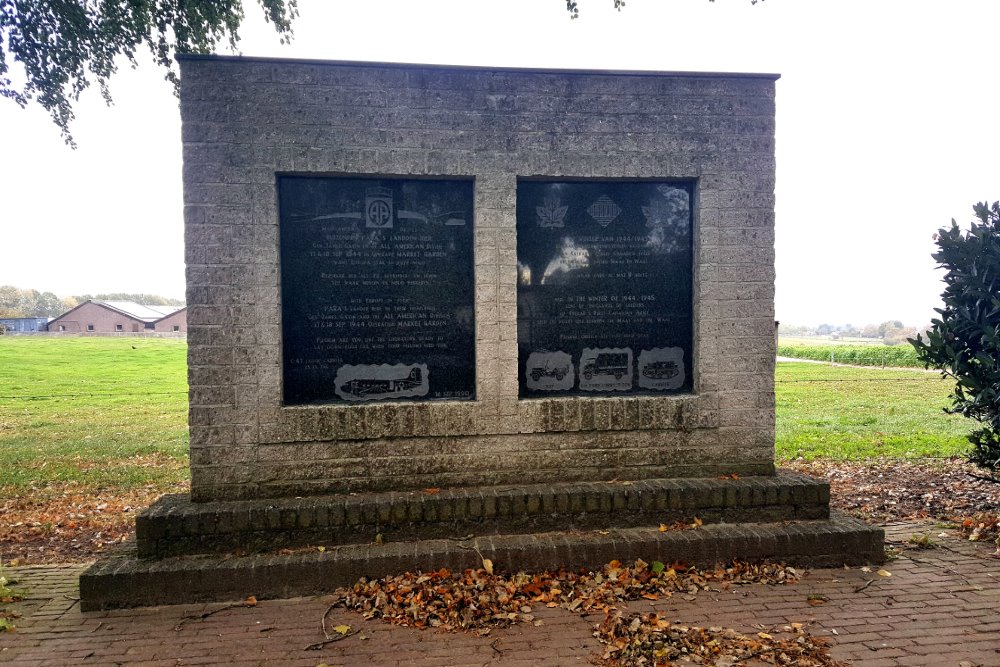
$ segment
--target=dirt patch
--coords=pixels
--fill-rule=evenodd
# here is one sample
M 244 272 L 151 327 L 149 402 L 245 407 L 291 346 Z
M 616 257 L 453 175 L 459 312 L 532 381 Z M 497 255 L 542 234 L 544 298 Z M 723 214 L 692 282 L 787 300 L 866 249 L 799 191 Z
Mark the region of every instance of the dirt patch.
M 134 529 L 134 515 L 165 493 L 179 493 L 188 491 L 187 484 L 165 487 L 154 485 L 126 491 L 117 489 L 93 491 L 72 482 L 31 489 L 29 493 L 14 495 L 8 490 L 0 489 L 0 558 L 4 565 L 20 565 L 86 561 L 95 558 L 112 545 L 128 538 Z
M 831 481 L 831 506 L 876 523 L 932 518 L 961 523 L 970 517 L 985 513 L 1000 514 L 1000 485 L 977 479 L 983 471 L 959 459 L 926 459 L 917 461 L 877 460 L 862 462 L 789 461 L 783 466 Z M 155 485 L 129 491 L 109 490 L 86 492 L 77 484 L 54 485 L 15 497 L 6 497 L 0 488 L 0 558 L 5 566 L 13 561 L 20 565 L 86 561 L 97 557 L 111 546 L 128 538 L 134 529 L 134 515 L 164 493 L 188 492 L 186 483 L 167 488 Z M 972 528 L 984 522 L 977 518 Z
M 824 461 L 800 462 L 786 462 L 784 466 L 827 480 L 831 483 L 831 507 L 843 510 L 872 522 L 880 522 L 932 518 L 947 520 L 961 519 L 980 512 L 995 512 L 1000 510 L 1000 484 L 979 479 L 985 472 L 961 459 L 925 459 L 909 461 L 885 459 L 849 463 Z

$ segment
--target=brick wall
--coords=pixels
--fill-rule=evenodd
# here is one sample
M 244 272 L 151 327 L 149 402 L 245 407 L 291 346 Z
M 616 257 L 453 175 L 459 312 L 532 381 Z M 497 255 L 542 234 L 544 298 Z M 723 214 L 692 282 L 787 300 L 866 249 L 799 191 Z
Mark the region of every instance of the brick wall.
M 175 331 L 174 327 L 177 327 L 176 331 L 182 333 L 187 332 L 187 308 L 182 309 L 155 322 L 154 328 L 156 332 L 171 332 Z
M 94 333 L 114 333 L 118 331 L 117 326 L 121 326 L 121 333 L 141 333 L 146 331 L 144 322 L 102 305 L 90 302 L 86 302 L 49 323 L 48 330 L 52 332 L 83 333 L 90 331 Z
M 563 72 L 186 57 L 181 59 L 185 197 L 192 490 L 198 500 L 476 484 L 772 473 L 774 432 L 773 336 L 774 76 Z M 476 401 L 284 407 L 281 398 L 281 319 L 276 178 L 276 173 L 467 176 L 475 178 L 477 382 Z M 694 392 L 688 395 L 655 397 L 584 397 L 519 400 L 517 378 L 515 185 L 518 177 L 695 179 L 695 241 Z

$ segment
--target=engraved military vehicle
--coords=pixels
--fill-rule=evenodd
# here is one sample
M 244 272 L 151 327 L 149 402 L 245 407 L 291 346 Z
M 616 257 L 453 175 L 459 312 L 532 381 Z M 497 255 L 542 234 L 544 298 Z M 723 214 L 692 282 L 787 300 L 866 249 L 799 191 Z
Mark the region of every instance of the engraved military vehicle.
M 629 353 L 599 353 L 594 358 L 587 361 L 582 370 L 584 378 L 589 381 L 596 375 L 613 375 L 616 379 L 620 379 L 629 372 Z
M 557 381 L 561 381 L 569 372 L 569 364 L 557 365 L 547 361 L 544 367 L 538 366 L 532 368 L 529 374 L 533 381 L 537 382 L 544 377 L 554 377 Z
M 342 385 L 340 389 L 343 393 L 361 397 L 365 397 L 372 394 L 381 395 L 390 395 L 411 390 L 421 385 L 422 381 L 421 368 L 412 368 L 408 376 L 404 378 L 391 379 L 359 378 L 352 379 Z
M 669 379 L 677 376 L 679 372 L 678 364 L 674 361 L 654 361 L 644 366 L 642 370 L 642 375 L 648 378 L 655 379 Z

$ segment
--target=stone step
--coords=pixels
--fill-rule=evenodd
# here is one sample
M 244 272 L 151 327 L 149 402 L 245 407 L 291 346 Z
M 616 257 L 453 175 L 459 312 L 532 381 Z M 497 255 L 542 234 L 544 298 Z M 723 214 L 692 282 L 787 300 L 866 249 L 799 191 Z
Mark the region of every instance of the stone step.
M 735 560 L 775 560 L 803 566 L 835 566 L 882 562 L 884 531 L 837 512 L 824 520 L 742 524 L 717 523 L 689 529 L 660 532 L 657 525 L 599 530 L 482 536 L 464 540 L 438 539 L 338 546 L 322 552 L 312 548 L 284 554 L 263 553 L 240 556 L 213 555 L 179 556 L 158 560 L 138 559 L 133 545 L 126 545 L 91 566 L 80 577 L 81 610 L 85 611 L 136 606 L 238 600 L 254 595 L 259 599 L 321 594 L 352 584 L 361 577 L 381 577 L 409 571 L 431 571 L 446 567 L 455 571 L 481 566 L 480 555 L 493 561 L 497 572 L 553 570 L 559 566 L 597 568 L 612 560 L 682 562 L 693 565 L 710 565 Z
M 266 551 L 285 547 L 362 544 L 374 541 L 379 534 L 388 542 L 459 537 L 472 534 L 478 536 L 648 525 L 700 519 L 705 523 L 735 523 L 828 518 L 829 484 L 799 473 L 783 471 L 774 476 L 751 476 L 734 479 L 659 479 L 628 482 L 529 484 L 519 486 L 458 488 L 423 491 L 199 503 L 184 495 L 166 495 L 136 517 L 137 552 L 140 557 L 163 557 L 187 554 Z

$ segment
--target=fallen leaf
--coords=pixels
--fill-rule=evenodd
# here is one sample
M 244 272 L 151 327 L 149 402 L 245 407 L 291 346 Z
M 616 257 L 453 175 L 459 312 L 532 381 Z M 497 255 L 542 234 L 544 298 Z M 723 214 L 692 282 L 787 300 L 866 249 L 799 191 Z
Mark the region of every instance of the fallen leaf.
M 258 602 L 255 596 L 251 595 L 251 596 L 247 597 L 245 601 L 245 605 L 248 607 L 252 607 L 256 606 Z
M 888 571 L 883 569 L 881 569 L 877 571 L 877 575 L 884 577 L 890 577 L 892 576 L 891 572 Z
M 483 558 L 482 562 L 483 564 L 483 568 L 488 575 L 493 575 L 494 572 L 492 560 Z
M 429 495 L 435 495 L 440 493 L 441 489 L 436 487 L 432 487 L 424 489 L 424 493 L 428 494 Z
M 719 592 L 734 584 L 789 584 L 797 580 L 799 572 L 782 564 L 732 562 L 723 567 L 700 569 L 677 563 L 668 569 L 662 562 L 647 563 L 640 558 L 627 565 L 614 560 L 598 570 L 519 572 L 509 575 L 489 573 L 492 563 L 480 555 L 484 567 L 457 572 L 445 569 L 429 572 L 406 573 L 381 579 L 361 579 L 339 599 L 344 607 L 365 617 L 412 628 L 471 632 L 485 637 L 493 627 L 507 628 L 517 624 L 539 625 L 540 619 L 527 612 L 540 607 L 564 609 L 582 617 L 604 616 L 594 631 L 608 659 L 603 665 L 644 665 L 665 664 L 669 655 L 704 656 L 703 664 L 718 664 L 722 657 L 736 658 L 750 654 L 775 657 L 781 665 L 832 665 L 826 644 L 801 631 L 792 639 L 747 637 L 729 628 L 676 627 L 655 613 L 624 614 L 627 601 L 666 599 L 678 594 L 694 601 L 700 591 Z M 761 625 L 757 629 L 766 634 L 770 628 Z M 730 665 L 743 664 L 738 659 L 729 661 Z
M 343 636 L 348 634 L 352 630 L 351 626 L 347 625 L 338 625 L 333 627 L 333 631 Z

